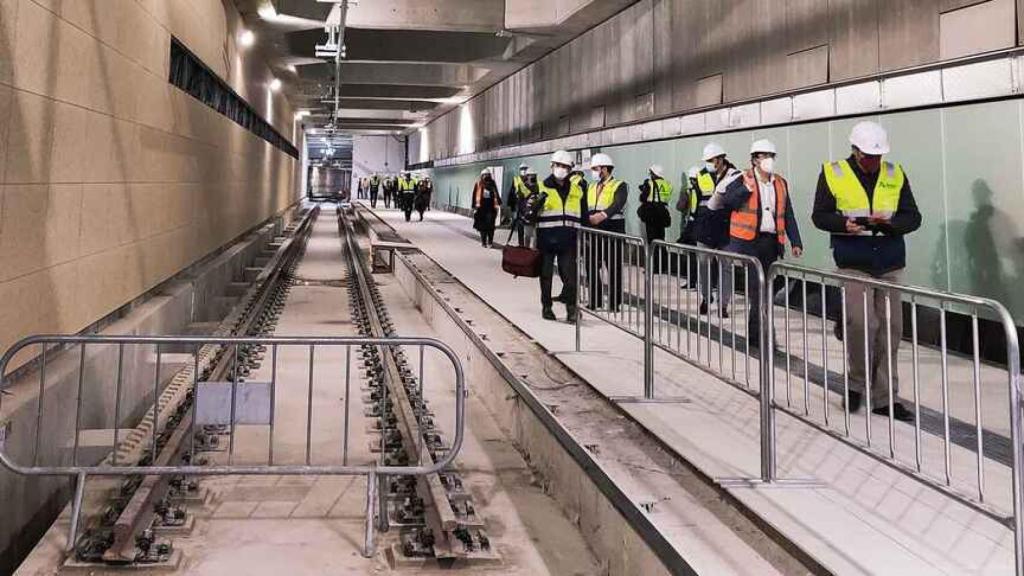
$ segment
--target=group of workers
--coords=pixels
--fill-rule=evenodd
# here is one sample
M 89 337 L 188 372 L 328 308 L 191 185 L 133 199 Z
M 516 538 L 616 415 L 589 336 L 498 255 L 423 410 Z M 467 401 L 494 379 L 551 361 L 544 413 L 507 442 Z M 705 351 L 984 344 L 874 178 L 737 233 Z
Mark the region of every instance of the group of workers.
M 433 193 L 433 182 L 429 175 L 420 177 L 408 171 L 404 171 L 397 175 L 381 175 L 377 173 L 360 179 L 356 198 L 368 198 L 372 208 L 376 208 L 379 196 L 382 191 L 384 207 L 389 208 L 393 205 L 403 211 L 407 222 L 411 221 L 411 216 L 414 209 L 419 215 L 419 221 L 423 220 L 424 212 L 429 210 L 431 197 Z
M 856 123 L 850 134 L 851 154 L 845 159 L 823 163 L 814 198 L 811 220 L 817 228 L 830 234 L 834 261 L 840 273 L 900 283 L 906 263 L 904 236 L 918 229 L 922 220 L 902 166 L 882 160 L 891 151 L 885 129 L 871 121 Z M 770 140 L 757 140 L 750 148 L 748 165 L 742 169 L 730 162 L 722 146 L 710 142 L 703 148 L 703 166 L 691 168 L 683 178 L 684 190 L 675 206 L 683 215 L 681 243 L 694 243 L 703 248 L 755 257 L 765 271 L 784 255 L 787 242 L 794 257 L 801 257 L 803 248 L 787 180 L 777 171 L 777 149 Z M 544 201 L 532 222 L 514 221 L 521 246 L 535 245 L 541 255 L 540 287 L 543 318 L 555 321 L 554 301 L 565 303 L 567 321 L 576 322 L 577 230 L 581 227 L 624 233 L 628 185 L 613 176 L 615 164 L 607 154 L 595 154 L 590 161 L 592 180 L 588 185 L 570 153 L 560 149 L 551 156 L 549 175 L 538 181 L 537 174 L 524 164 L 513 180 L 508 206 L 519 208 L 535 193 Z M 889 403 L 890 376 L 895 398 L 899 376 L 886 359 L 897 355 L 903 327 L 901 301 L 884 291 L 850 281 L 846 287 L 846 337 L 850 372 L 847 404 L 851 412 L 859 411 L 868 393 L 872 412 L 910 422 L 914 415 L 897 401 Z M 585 251 L 590 307 L 608 306 L 613 311 L 622 304 L 622 251 L 610 248 L 603 251 Z M 652 165 L 641 188 L 639 216 L 644 223 L 648 242 L 663 239 L 672 219 L 668 207 L 673 189 L 662 166 Z M 491 174 L 485 170 L 474 192 L 474 225 L 481 232 L 483 246 L 490 246 L 500 198 Z M 709 253 L 701 253 L 696 263 L 703 270 L 722 269 L 721 278 L 717 278 L 721 309 L 726 316 L 733 289 L 733 262 L 712 267 Z M 754 349 L 761 345 L 759 282 L 751 281 L 747 335 Z M 710 274 L 687 274 L 688 287 L 700 290 L 699 314 L 707 314 L 714 286 Z M 560 295 L 552 296 L 553 275 L 557 269 L 563 287 Z M 655 274 L 667 263 L 654 259 Z M 600 282 L 603 266 L 607 282 Z

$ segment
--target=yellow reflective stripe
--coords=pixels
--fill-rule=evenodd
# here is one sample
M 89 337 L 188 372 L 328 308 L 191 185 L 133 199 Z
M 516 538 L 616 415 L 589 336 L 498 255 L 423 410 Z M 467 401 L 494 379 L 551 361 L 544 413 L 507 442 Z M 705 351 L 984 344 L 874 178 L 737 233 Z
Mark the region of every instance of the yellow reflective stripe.
M 672 185 L 664 179 L 659 179 L 654 182 L 654 191 L 657 195 L 656 201 L 666 203 L 670 200 L 672 192 Z
M 577 182 L 571 182 L 568 196 L 564 203 L 557 189 L 547 187 L 543 183 L 539 183 L 539 191 L 547 194 L 544 204 L 538 216 L 538 223 L 548 223 L 548 227 L 562 225 L 573 226 L 581 219 L 583 191 Z
M 591 181 L 587 192 L 588 206 L 592 210 L 604 210 L 611 206 L 614 202 L 614 197 L 617 190 L 622 182 L 614 179 L 609 179 L 604 185 L 599 198 L 596 191 L 598 184 Z
M 900 193 L 905 182 L 905 174 L 899 164 L 884 162 L 881 169 L 870 201 L 866 192 L 847 161 L 842 161 L 826 163 L 823 167 L 827 185 L 836 199 L 837 210 L 847 217 L 866 217 L 872 214 L 888 216 L 896 212 L 899 203 Z

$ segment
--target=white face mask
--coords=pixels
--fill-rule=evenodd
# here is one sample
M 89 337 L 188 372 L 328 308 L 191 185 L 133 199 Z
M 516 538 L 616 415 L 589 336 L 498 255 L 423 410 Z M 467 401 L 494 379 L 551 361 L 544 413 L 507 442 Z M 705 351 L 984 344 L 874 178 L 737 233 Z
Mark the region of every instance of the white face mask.
M 714 173 L 717 171 L 715 163 L 711 162 L 706 162 L 705 165 L 705 169 L 710 173 Z
M 592 170 L 591 175 L 592 173 L 592 177 L 595 181 L 599 181 L 602 179 L 600 170 Z
M 758 160 L 758 166 L 761 170 L 763 172 L 767 174 L 772 174 L 774 170 L 775 159 L 772 157 L 768 157 Z
M 556 167 L 552 169 L 553 176 L 558 180 L 563 180 L 567 177 L 569 173 L 569 169 L 564 167 Z

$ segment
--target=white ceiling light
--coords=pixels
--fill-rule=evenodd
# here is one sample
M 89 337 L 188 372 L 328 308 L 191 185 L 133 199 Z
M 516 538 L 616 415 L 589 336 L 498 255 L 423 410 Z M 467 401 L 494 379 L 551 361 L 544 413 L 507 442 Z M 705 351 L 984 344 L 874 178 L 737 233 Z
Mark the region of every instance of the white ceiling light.
M 255 34 L 250 30 L 245 30 L 239 35 L 239 40 L 240 44 L 244 47 L 249 47 L 253 45 L 255 41 Z
M 271 2 L 267 1 L 261 4 L 257 10 L 258 15 L 265 20 L 271 21 L 275 20 L 279 16 L 275 8 Z
M 270 88 L 271 90 L 276 92 L 277 91 L 281 88 L 282 84 L 280 80 L 281 79 L 275 78 L 270 82 Z

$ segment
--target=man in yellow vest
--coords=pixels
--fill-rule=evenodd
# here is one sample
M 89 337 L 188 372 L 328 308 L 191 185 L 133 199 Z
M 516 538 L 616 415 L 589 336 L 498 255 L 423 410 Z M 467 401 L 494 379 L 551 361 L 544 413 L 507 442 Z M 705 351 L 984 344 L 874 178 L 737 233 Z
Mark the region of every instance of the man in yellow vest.
M 399 180 L 398 185 L 398 190 L 399 194 L 397 203 L 399 208 L 403 210 L 406 222 L 411 221 L 411 215 L 413 208 L 417 184 L 417 180 L 413 177 L 411 173 L 406 171 Z
M 589 185 L 587 193 L 587 211 L 586 225 L 597 229 L 621 234 L 625 232 L 625 217 L 624 210 L 628 197 L 628 185 L 612 176 L 614 169 L 614 162 L 608 154 L 598 153 L 593 155 L 590 162 L 593 181 Z M 593 310 L 603 306 L 604 296 L 608 295 L 608 309 L 615 312 L 622 302 L 622 266 L 623 254 L 621 242 L 613 240 L 608 242 L 597 242 L 595 247 L 586 247 L 589 294 L 587 307 Z M 607 287 L 601 282 L 600 271 L 602 265 L 607 271 Z
M 526 238 L 525 229 L 525 224 L 522 220 L 522 216 L 520 207 L 528 196 L 533 192 L 531 188 L 527 186 L 526 181 L 528 176 L 529 166 L 524 163 L 519 166 L 518 174 L 514 176 L 507 194 L 506 205 L 510 214 L 514 214 L 513 219 L 513 226 L 518 238 L 519 246 L 529 246 L 533 239 Z
M 887 134 L 878 123 L 863 120 L 853 127 L 849 139 L 853 151 L 847 159 L 824 164 L 817 186 L 812 217 L 815 226 L 830 233 L 834 260 L 840 272 L 850 275 L 875 278 L 894 283 L 902 282 L 906 259 L 904 236 L 917 230 L 922 221 L 907 178 L 900 165 L 882 160 L 882 156 L 891 152 Z M 859 410 L 866 394 L 870 412 L 912 422 L 915 415 L 896 400 L 898 391 L 898 349 L 902 336 L 902 304 L 898 294 L 851 282 L 846 284 L 846 324 L 850 390 L 847 405 L 851 413 Z M 886 329 L 886 298 L 890 301 L 888 335 Z M 889 370 L 890 352 L 894 370 Z M 892 350 L 886 350 L 891 340 Z M 890 408 L 890 393 L 894 401 Z
M 369 190 L 370 194 L 369 198 L 372 208 L 376 208 L 381 183 L 381 179 L 379 173 L 374 173 L 371 177 L 369 182 L 370 186 Z
M 542 257 L 540 280 L 543 319 L 556 320 L 553 310 L 552 283 L 556 265 L 563 286 L 562 294 L 567 311 L 567 322 L 576 322 L 577 231 L 587 210 L 586 195 L 578 182 L 570 180 L 570 173 L 573 163 L 572 155 L 563 150 L 558 150 L 551 156 L 551 175 L 538 184 L 538 192 L 544 196 L 544 202 L 537 216 L 537 244 Z
M 671 213 L 668 206 L 673 191 L 672 186 L 665 178 L 666 171 L 662 165 L 654 164 L 648 168 L 648 178 L 640 186 L 640 200 L 641 204 L 638 210 L 638 216 L 644 225 L 646 239 L 649 244 L 656 240 L 665 241 L 665 231 L 671 224 Z M 658 273 L 667 268 L 668 255 L 663 248 L 654 257 L 653 273 Z
M 783 256 L 787 239 L 790 243 L 793 256 L 800 257 L 804 251 L 789 193 L 788 181 L 776 170 L 776 147 L 770 140 L 754 141 L 750 150 L 751 167 L 743 171 L 741 177 L 734 180 L 722 191 L 717 191 L 709 202 L 709 207 L 715 209 L 724 208 L 730 212 L 729 242 L 726 251 L 752 256 L 758 259 L 766 276 L 771 264 Z M 750 288 L 748 296 L 749 308 L 747 337 L 751 348 L 760 348 L 761 312 L 761 296 L 756 274 L 749 267 L 745 272 L 749 279 L 743 278 L 743 285 Z M 733 264 L 725 262 L 722 269 L 722 291 L 731 290 L 733 286 Z M 769 288 L 769 303 L 775 291 Z

